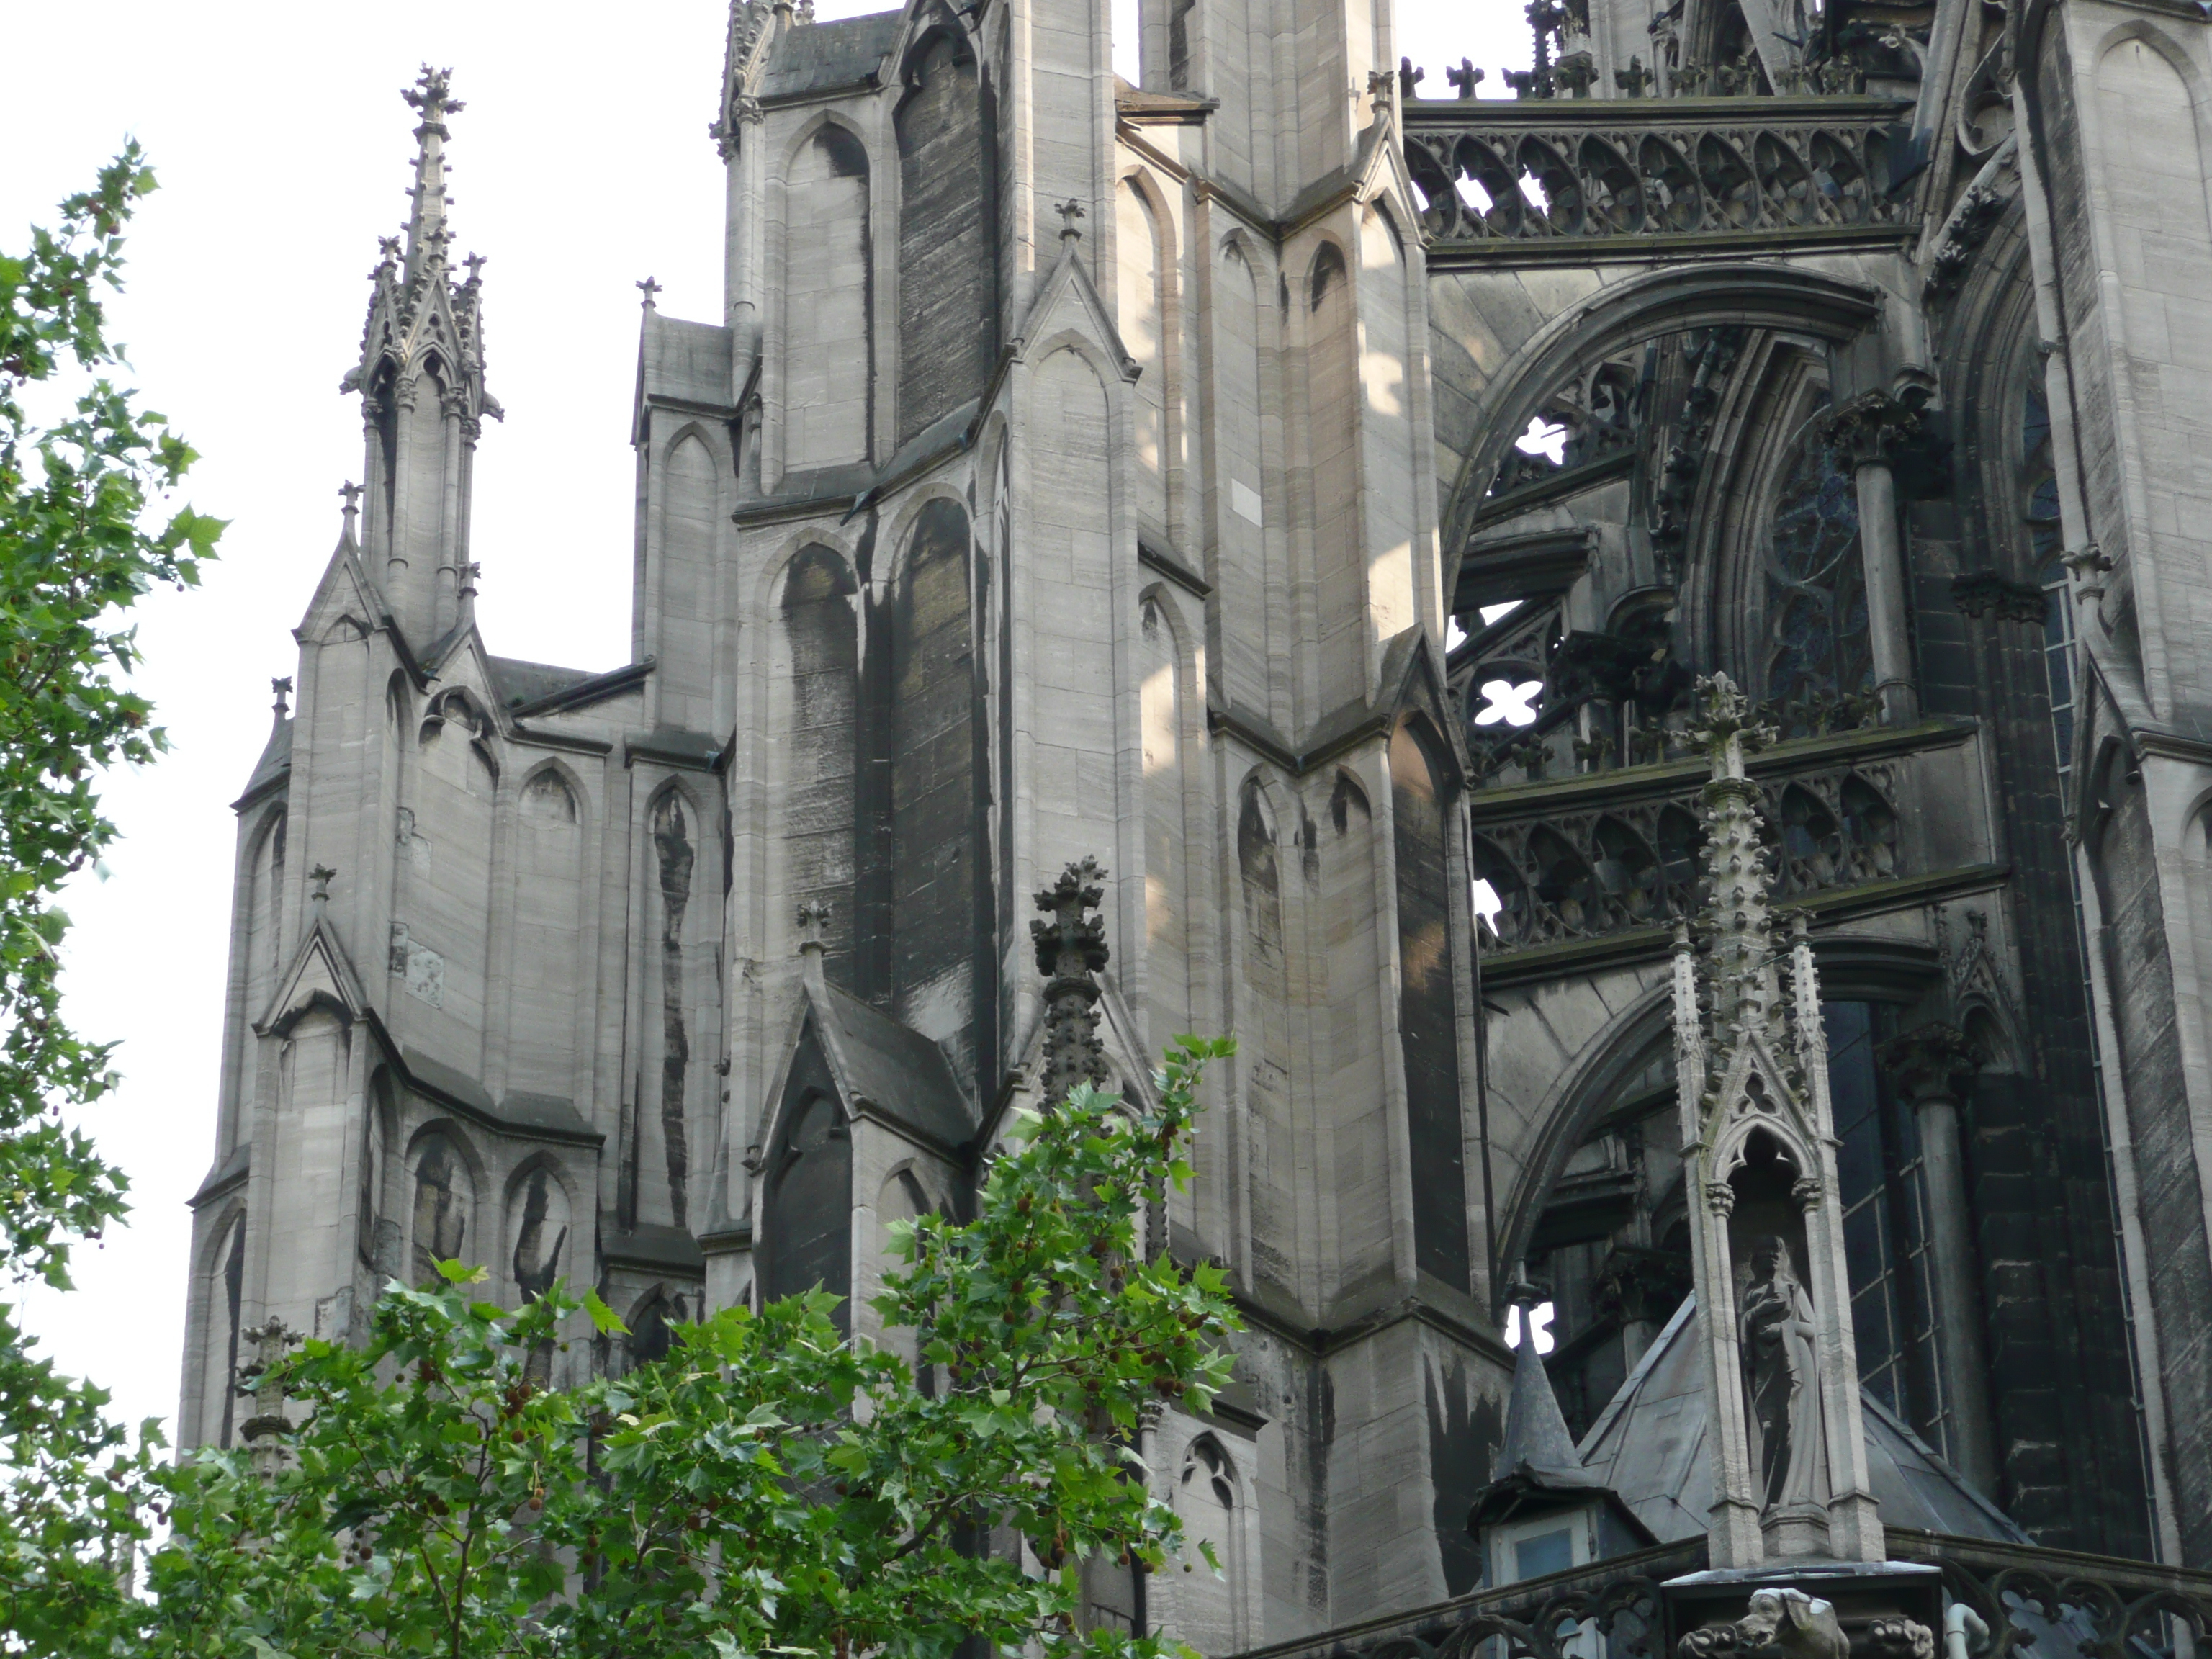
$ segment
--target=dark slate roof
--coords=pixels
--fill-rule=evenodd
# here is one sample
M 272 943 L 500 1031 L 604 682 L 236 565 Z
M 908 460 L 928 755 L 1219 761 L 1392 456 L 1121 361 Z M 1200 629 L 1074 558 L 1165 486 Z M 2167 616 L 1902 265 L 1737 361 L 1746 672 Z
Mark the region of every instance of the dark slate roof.
M 653 1269 L 669 1270 L 695 1274 L 703 1270 L 704 1256 L 695 1237 L 686 1230 L 672 1226 L 642 1224 L 629 1233 L 610 1233 L 602 1239 L 602 1252 L 610 1262 Z
M 874 76 L 896 43 L 904 11 L 894 10 L 833 21 L 792 27 L 772 46 L 757 94 L 764 100 L 852 85 Z
M 276 720 L 269 738 L 248 781 L 234 806 L 242 806 L 267 787 L 288 776 L 291 764 L 293 721 L 287 718 Z
M 603 1139 L 568 1098 L 514 1091 L 497 1103 L 477 1079 L 411 1047 L 402 1047 L 400 1059 L 410 1082 L 500 1128 L 577 1140 Z
M 961 1147 L 975 1134 L 975 1120 L 940 1047 L 900 1022 L 835 988 L 823 986 L 814 993 L 814 1009 L 826 1028 L 830 1059 L 850 1103 L 857 1110 L 862 1101 L 951 1148 Z
M 1586 1436 L 1578 1451 L 1583 1466 L 1605 1481 L 1662 1543 L 1705 1534 L 1711 1498 L 1705 1370 L 1692 1296 L 1685 1301 Z M 2033 1540 L 2002 1512 L 1969 1489 L 1960 1476 L 1906 1426 L 1862 1390 L 1863 1418 L 1871 1485 L 1884 1525 L 2025 1544 Z
M 731 405 L 735 390 L 732 383 L 734 335 L 727 327 L 665 317 L 656 309 L 645 311 L 641 338 L 641 392 L 648 398 L 666 398 L 717 407 Z
M 487 659 L 501 703 L 507 705 L 535 703 L 594 678 L 594 672 L 490 655 Z

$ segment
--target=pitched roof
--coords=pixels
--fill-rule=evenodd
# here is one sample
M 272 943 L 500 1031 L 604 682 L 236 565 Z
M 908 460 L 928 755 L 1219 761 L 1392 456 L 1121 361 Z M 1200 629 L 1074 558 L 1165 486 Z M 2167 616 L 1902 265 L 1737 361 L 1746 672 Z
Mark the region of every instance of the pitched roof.
M 1610 1486 L 1661 1541 L 1669 1542 L 1705 1533 L 1711 1499 L 1705 1366 L 1696 1333 L 1695 1295 L 1688 1296 L 1583 1439 L 1579 1452 L 1582 1466 Z M 1870 1480 L 1883 1524 L 2001 1541 L 2031 1543 L 2027 1534 L 1993 1504 L 1971 1490 L 1959 1474 L 1901 1421 L 1863 1389 L 1863 1425 Z
M 896 43 L 904 15 L 903 10 L 893 10 L 823 23 L 793 27 L 782 34 L 771 48 L 756 95 L 764 100 L 854 84 L 875 74 Z
M 825 1048 L 848 1105 L 858 1110 L 863 1103 L 950 1147 L 958 1149 L 975 1135 L 975 1115 L 955 1079 L 950 1063 L 938 1044 L 896 1019 L 832 986 L 809 987 L 814 1014 L 823 1029 Z

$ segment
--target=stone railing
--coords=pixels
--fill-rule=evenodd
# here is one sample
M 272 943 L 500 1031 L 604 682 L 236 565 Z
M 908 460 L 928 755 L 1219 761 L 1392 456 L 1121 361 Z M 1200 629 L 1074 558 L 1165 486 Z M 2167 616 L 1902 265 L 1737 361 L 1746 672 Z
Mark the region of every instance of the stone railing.
M 1491 922 L 1502 951 L 1666 925 L 1695 915 L 1703 835 L 1698 799 L 1705 775 L 1693 763 L 1620 769 L 1605 776 L 1617 786 L 1632 786 L 1644 771 L 1649 788 L 1547 791 L 1540 800 L 1524 799 L 1520 790 L 1470 797 L 1474 876 L 1490 884 L 1502 907 Z M 1901 781 L 1894 757 L 1808 757 L 1801 765 L 1756 777 L 1762 817 L 1774 839 L 1769 850 L 1777 896 L 1796 897 L 1908 874 L 1896 806 Z
M 1239 1659 L 1668 1659 L 1697 1616 L 1692 1607 L 1671 1606 L 1668 1583 L 1706 1566 L 1705 1540 L 1700 1536 L 1337 1630 L 1249 1651 Z M 2201 1653 L 2212 1627 L 2212 1574 L 2135 1561 L 1893 1528 L 1887 1528 L 1887 1554 L 1892 1561 L 1933 1564 L 1940 1569 L 1944 1596 L 1972 1607 L 1988 1626 L 1989 1640 L 1973 1645 L 1974 1659 L 2156 1659 L 2175 1652 L 2177 1634 L 2188 1631 Z M 1888 1650 L 1859 1629 L 1851 1641 L 1852 1659 L 1870 1659 Z
M 1911 206 L 1891 197 L 1891 134 L 1904 106 L 1888 100 L 1849 95 L 1745 99 L 1455 100 L 1406 105 L 1404 139 L 1408 167 L 1425 201 L 1424 226 L 1437 246 L 1470 251 L 1557 238 L 1750 237 L 1908 229 Z
M 1607 1559 L 1502 1588 L 1480 1590 L 1396 1618 L 1373 1620 L 1313 1638 L 1251 1650 L 1242 1659 L 1665 1659 L 1662 1581 L 1702 1569 L 1707 1562 L 1705 1540 L 1701 1537 Z
M 2186 1630 L 2201 1654 L 2212 1631 L 2212 1573 L 2100 1556 L 1954 1538 L 1892 1528 L 1887 1530 L 1887 1553 L 1894 1559 L 1933 1563 L 1942 1570 L 1946 1596 L 1972 1607 L 1989 1627 L 1991 1640 L 1975 1659 L 2146 1659 L 2174 1652 L 2176 1633 Z

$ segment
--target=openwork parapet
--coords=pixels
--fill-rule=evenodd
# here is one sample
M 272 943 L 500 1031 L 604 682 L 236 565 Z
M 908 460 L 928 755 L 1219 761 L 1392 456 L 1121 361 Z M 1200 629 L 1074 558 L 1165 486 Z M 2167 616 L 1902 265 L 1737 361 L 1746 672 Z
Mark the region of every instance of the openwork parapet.
M 1437 245 L 1471 249 L 1548 239 L 1721 236 L 1731 239 L 1905 229 L 1911 206 L 1891 197 L 1891 140 L 1899 107 L 1886 100 L 1847 96 L 1806 98 L 1477 101 L 1407 106 L 1405 143 L 1409 172 L 1425 199 L 1424 225 Z
M 1508 802 L 1474 798 L 1474 873 L 1489 884 L 1501 907 L 1491 921 L 1502 951 L 1602 936 L 1690 918 L 1698 910 L 1698 856 L 1704 840 L 1695 788 L 1672 779 L 1666 793 L 1581 806 L 1555 800 L 1516 810 Z M 1905 874 L 1895 806 L 1899 783 L 1893 760 L 1821 763 L 1757 780 L 1761 819 L 1774 840 L 1768 849 L 1777 896 L 1796 897 Z

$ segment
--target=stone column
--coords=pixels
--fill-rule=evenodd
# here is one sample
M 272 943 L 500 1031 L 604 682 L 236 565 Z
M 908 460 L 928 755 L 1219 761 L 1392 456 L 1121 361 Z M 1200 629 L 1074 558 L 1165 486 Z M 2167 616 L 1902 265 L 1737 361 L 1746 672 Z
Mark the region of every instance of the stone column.
M 1826 428 L 1826 440 L 1841 462 L 1852 469 L 1856 487 L 1860 538 L 1875 690 L 1883 723 L 1901 726 L 1917 718 L 1917 690 L 1913 678 L 1904 555 L 1899 532 L 1893 463 L 1897 449 L 1920 434 L 1917 410 L 1884 392 L 1872 392 L 1853 398 L 1832 413 Z
M 1960 1097 L 1984 1059 L 1965 1036 L 1951 1025 L 1923 1025 L 1885 1043 L 1879 1055 L 1900 1097 L 1915 1112 L 1920 1143 L 1938 1337 L 1938 1353 L 1954 1431 L 1951 1456 L 1962 1474 L 1984 1496 L 1995 1496 L 1997 1472 L 1995 1437 L 1987 1407 L 1986 1351 L 1970 1229 L 1960 1127 Z

